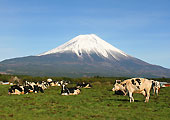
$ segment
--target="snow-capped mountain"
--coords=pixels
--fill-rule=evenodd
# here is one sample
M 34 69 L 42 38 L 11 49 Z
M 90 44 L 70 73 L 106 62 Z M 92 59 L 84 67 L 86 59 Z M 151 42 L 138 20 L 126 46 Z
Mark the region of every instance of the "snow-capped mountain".
M 3 72 L 13 74 L 21 74 L 39 76 L 61 76 L 71 77 L 94 76 L 114 76 L 145 77 L 170 77 L 170 69 L 164 68 L 160 66 L 150 64 L 129 55 L 108 43 L 103 40 L 97 36 L 93 34 L 89 34 L 87 35 L 80 35 L 74 38 L 62 45 L 46 52 L 35 56 L 31 56 L 11 59 L 0 62 L 0 72 Z
M 39 55 L 39 56 L 52 54 L 59 53 L 70 52 L 74 53 L 79 57 L 83 57 L 83 54 L 87 54 L 89 57 L 92 54 L 97 54 L 99 56 L 104 57 L 110 59 L 109 56 L 114 58 L 118 60 L 119 60 L 119 57 L 128 57 L 128 55 L 124 53 L 124 52 L 120 50 L 108 43 L 103 40 L 94 34 L 89 34 L 87 35 L 80 35 L 76 37 L 64 44 L 58 47 L 44 53 Z

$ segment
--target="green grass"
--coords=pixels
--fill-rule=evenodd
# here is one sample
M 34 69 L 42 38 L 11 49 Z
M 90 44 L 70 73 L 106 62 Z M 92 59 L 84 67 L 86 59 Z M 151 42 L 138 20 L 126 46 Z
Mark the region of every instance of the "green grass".
M 128 96 L 124 96 L 114 95 L 114 92 L 111 91 L 113 85 L 106 83 L 101 84 L 99 83 L 93 84 L 94 87 L 90 89 L 81 89 L 81 94 L 76 96 L 60 96 L 60 87 L 52 87 L 46 90 L 45 89 L 45 93 L 40 93 L 36 94 L 32 93 L 24 95 L 8 95 L 7 92 L 9 86 L 4 85 L 0 85 L 0 119 L 3 120 L 62 120 L 83 120 L 87 119 L 98 120 L 119 120 L 123 119 L 128 120 L 166 120 L 170 119 L 170 88 L 162 88 L 158 97 L 151 96 L 149 103 L 144 103 L 144 97 L 140 94 L 134 94 L 135 103 L 129 103 L 129 99 Z

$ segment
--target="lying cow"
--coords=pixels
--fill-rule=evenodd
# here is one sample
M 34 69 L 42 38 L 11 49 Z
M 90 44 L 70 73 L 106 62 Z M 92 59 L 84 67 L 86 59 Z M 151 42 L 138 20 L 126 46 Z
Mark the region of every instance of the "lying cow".
M 37 86 L 39 85 L 34 85 L 33 87 L 30 85 L 23 86 L 19 85 L 21 86 L 17 85 L 15 85 L 11 86 L 8 90 L 8 94 L 10 95 L 11 94 L 17 94 L 18 95 L 23 94 L 27 94 L 32 92 L 37 93 L 40 91 L 40 92 L 44 93 L 43 89 L 42 88 L 42 87 Z
M 19 85 L 21 86 L 17 85 L 15 85 L 11 86 L 8 90 L 8 94 L 16 94 L 20 95 L 21 94 L 27 94 L 31 91 L 29 90 L 33 87 L 29 86 L 23 86 Z M 30 87 L 31 87 L 31 88 L 30 88 Z
M 37 85 L 34 85 L 34 86 L 33 92 L 36 93 L 40 93 L 38 92 L 44 93 L 44 92 L 43 88 Z
M 65 84 L 63 84 L 62 87 L 61 91 L 61 95 L 76 95 L 80 94 L 80 89 L 76 88 L 67 88 Z
M 84 83 L 79 83 L 77 84 L 77 88 L 91 88 L 93 86 L 89 83 L 86 83 L 82 82 Z
M 24 94 L 24 90 L 19 86 L 18 85 L 14 85 L 12 86 L 8 89 L 8 93 L 9 95 L 12 94 L 16 94 L 21 95 L 19 94 Z
M 24 94 L 27 94 L 33 92 L 33 87 L 29 85 L 25 86 L 23 86 L 24 92 Z
M 145 97 L 146 95 L 146 99 L 145 102 L 149 102 L 150 92 L 152 85 L 152 81 L 144 78 L 131 78 L 133 79 L 129 79 L 122 82 L 119 84 L 117 82 L 112 90 L 114 91 L 118 90 L 122 90 L 124 93 L 125 96 L 127 92 L 129 93 L 130 101 L 130 102 L 133 101 L 134 103 L 134 99 L 132 95 L 134 93 L 142 93 Z

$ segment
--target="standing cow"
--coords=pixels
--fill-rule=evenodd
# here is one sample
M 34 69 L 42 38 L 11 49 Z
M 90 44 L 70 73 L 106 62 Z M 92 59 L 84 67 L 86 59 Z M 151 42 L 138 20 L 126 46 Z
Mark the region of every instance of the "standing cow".
M 124 91 L 124 92 L 126 96 L 127 91 L 129 93 L 130 101 L 130 102 L 134 102 L 134 99 L 132 95 L 134 93 L 141 93 L 145 96 L 146 96 L 145 102 L 149 102 L 150 92 L 152 85 L 152 81 L 144 78 L 133 78 L 126 80 L 120 83 L 121 84 L 116 83 L 113 89 L 112 88 L 113 91 L 120 90 L 120 89 Z
M 152 80 L 151 79 L 152 83 L 153 94 L 154 96 L 156 92 L 157 97 L 160 90 L 160 86 L 161 88 L 160 83 L 161 82 Z

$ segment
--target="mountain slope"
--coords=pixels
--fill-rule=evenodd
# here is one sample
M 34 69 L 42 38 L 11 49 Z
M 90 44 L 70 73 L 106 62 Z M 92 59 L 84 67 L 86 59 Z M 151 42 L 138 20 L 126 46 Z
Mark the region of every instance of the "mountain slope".
M 38 76 L 66 76 L 70 77 L 93 76 L 120 76 L 143 77 L 170 77 L 170 70 L 160 66 L 152 65 L 143 61 L 128 55 L 122 51 L 116 48 L 93 34 L 88 35 L 80 35 L 76 37 L 62 45 L 56 48 L 36 56 L 31 56 L 11 59 L 0 62 L 0 72 L 5 72 L 15 74 L 24 74 Z
M 74 53 L 79 57 L 83 57 L 83 54 L 87 54 L 89 56 L 94 53 L 101 57 L 106 57 L 104 58 L 111 59 L 108 57 L 116 58 L 114 59 L 119 59 L 119 57 L 127 57 L 129 56 L 122 51 L 116 48 L 103 40 L 97 36 L 93 34 L 89 34 L 91 35 L 80 35 L 76 37 L 64 44 L 56 48 L 39 55 L 39 56 L 52 54 L 59 53 L 64 53 L 69 52 Z

